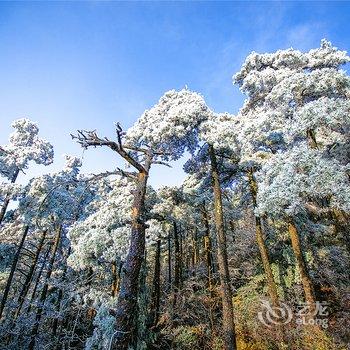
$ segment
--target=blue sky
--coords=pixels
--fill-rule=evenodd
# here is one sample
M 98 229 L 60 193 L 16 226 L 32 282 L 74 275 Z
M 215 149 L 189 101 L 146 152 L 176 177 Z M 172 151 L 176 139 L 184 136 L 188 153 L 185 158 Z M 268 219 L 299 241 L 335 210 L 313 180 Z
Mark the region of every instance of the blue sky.
M 17 2 L 0 2 L 0 144 L 6 143 L 12 120 L 24 116 L 38 122 L 43 136 L 55 145 L 55 161 L 53 166 L 46 168 L 33 165 L 26 178 L 42 172 L 57 170 L 62 166 L 62 155 L 66 153 L 81 156 L 83 151 L 70 139 L 69 134 L 77 129 L 97 129 L 101 135 L 113 137 L 113 121 L 120 121 L 125 128 L 129 127 L 145 109 L 154 105 L 165 91 L 186 86 L 203 94 L 209 106 L 218 111 L 237 112 L 244 98 L 237 87 L 232 85 L 232 75 L 238 70 L 244 59 L 251 51 L 268 52 L 290 47 L 305 50 L 319 46 L 321 38 L 326 37 L 341 49 L 350 50 L 350 3 L 346 2 L 312 2 Z M 84 172 L 96 172 L 114 169 L 119 160 L 111 151 L 99 149 L 84 152 Z M 151 183 L 157 186 L 161 184 L 179 184 L 183 177 L 180 161 L 173 168 L 157 167 L 152 170 Z

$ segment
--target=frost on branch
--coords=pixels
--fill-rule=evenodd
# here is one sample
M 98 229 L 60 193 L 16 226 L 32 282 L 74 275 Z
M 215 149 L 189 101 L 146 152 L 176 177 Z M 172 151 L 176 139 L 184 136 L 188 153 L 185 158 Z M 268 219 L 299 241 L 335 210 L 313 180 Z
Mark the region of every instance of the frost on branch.
M 206 120 L 212 113 L 205 103 L 204 99 L 197 93 L 184 89 L 180 91 L 171 90 L 164 94 L 156 105 L 149 110 L 145 111 L 133 126 L 127 131 L 126 138 L 126 144 L 139 147 L 146 146 L 157 152 L 164 152 L 169 160 L 175 160 L 179 158 L 185 150 L 193 151 L 197 145 L 197 134 L 196 129 L 202 121 Z
M 320 68 L 336 68 L 350 61 L 346 51 L 340 51 L 325 39 L 322 39 L 320 48 L 313 49 L 306 53 L 301 52 L 292 48 L 285 50 L 279 50 L 274 53 L 259 54 L 254 51 L 247 57 L 240 71 L 234 75 L 233 80 L 242 87 L 242 91 L 251 96 L 249 92 L 259 90 L 263 87 L 271 87 L 273 82 L 278 82 L 278 77 L 285 76 L 293 71 L 296 72 L 304 70 Z M 253 85 L 261 87 L 258 89 L 253 89 Z
M 38 125 L 27 119 L 19 119 L 13 122 L 12 126 L 15 130 L 10 136 L 8 145 L 0 147 L 0 174 L 10 179 L 11 179 L 17 169 L 22 170 L 27 169 L 29 161 L 33 161 L 38 164 L 48 165 L 52 163 L 53 159 L 53 148 L 51 144 L 38 136 L 39 130 Z
M 125 258 L 129 241 L 130 232 L 131 212 L 133 197 L 134 183 L 125 178 L 118 177 L 114 180 L 110 180 L 108 188 L 102 184 L 105 191 L 96 197 L 94 201 L 90 204 L 91 209 L 87 208 L 87 216 L 80 221 L 78 221 L 69 229 L 69 237 L 71 241 L 73 252 L 69 260 L 71 264 L 74 268 L 81 269 L 91 266 L 98 265 L 99 262 L 111 262 L 115 260 L 117 256 Z
M 220 150 L 224 150 L 233 152 L 237 151 L 236 136 L 237 130 L 239 127 L 239 121 L 237 117 L 228 113 L 213 113 L 206 120 L 202 122 L 199 128 L 199 135 L 200 141 L 203 141 L 214 146 L 215 149 Z
M 267 214 L 277 216 L 290 215 L 296 215 L 304 210 L 305 204 L 315 202 L 320 199 L 324 199 L 329 203 L 329 207 L 335 209 L 342 210 L 346 212 L 350 211 L 350 198 L 349 179 L 348 174 L 349 170 L 349 166 L 343 166 L 337 160 L 325 158 L 320 150 L 310 149 L 303 145 L 281 154 L 277 155 L 266 163 L 258 174 L 258 185 L 259 189 L 257 198 L 258 204 L 258 211 L 260 215 Z
M 349 119 L 348 114 L 350 90 L 350 79 L 346 73 L 338 69 L 340 65 L 350 61 L 346 52 L 337 50 L 328 42 L 322 41 L 320 48 L 304 53 L 291 49 L 277 51 L 276 53 L 262 54 L 252 53 L 246 60 L 242 67 L 241 71 L 236 74 L 234 80 L 247 95 L 247 99 L 238 116 L 240 126 L 237 133 L 237 139 L 240 145 L 242 160 L 262 164 L 276 153 L 293 147 L 294 143 L 314 137 L 313 143 L 319 143 L 320 147 L 332 147 L 340 142 L 344 147 L 348 142 Z M 337 153 L 341 153 L 338 146 Z
M 67 161 L 63 170 L 56 173 L 42 175 L 31 179 L 24 189 L 26 196 L 20 200 L 18 209 L 24 219 L 28 223 L 37 224 L 39 220 L 44 227 L 48 227 L 53 223 L 69 223 L 74 220 L 79 210 L 79 198 L 83 192 L 81 187 L 83 184 L 78 181 L 79 169 L 81 165 L 80 159 L 72 156 L 65 156 Z

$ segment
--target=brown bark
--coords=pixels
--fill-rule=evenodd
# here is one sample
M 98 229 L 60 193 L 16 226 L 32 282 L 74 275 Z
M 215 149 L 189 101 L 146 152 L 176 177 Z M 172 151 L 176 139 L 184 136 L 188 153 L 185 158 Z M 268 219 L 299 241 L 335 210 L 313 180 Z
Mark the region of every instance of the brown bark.
M 124 263 L 125 262 L 121 261 L 119 262 L 118 271 L 118 277 L 116 289 L 117 289 L 117 294 L 119 294 L 121 281 L 121 276 L 122 270 Z
M 212 249 L 210 231 L 209 221 L 208 214 L 205 207 L 205 203 L 203 203 L 201 210 L 205 230 L 204 231 L 204 235 L 203 239 L 204 247 L 205 258 L 207 273 L 207 287 L 211 297 L 215 296 L 213 292 L 214 291 L 213 284 L 213 268 Z M 208 313 L 211 330 L 214 331 L 214 318 L 213 311 L 212 302 L 210 299 Z
M 6 213 L 7 209 L 8 206 L 10 201 L 10 197 L 7 195 L 4 200 L 0 210 L 0 226 L 2 222 Z M 11 179 L 11 183 L 15 183 L 19 173 L 19 168 L 17 168 L 14 173 Z
M 265 241 L 262 230 L 261 217 L 255 217 L 256 223 L 256 237 L 264 270 L 265 271 L 265 275 L 267 282 L 269 294 L 273 305 L 275 307 L 279 306 L 279 300 L 278 296 L 276 283 L 275 283 L 271 267 L 270 262 L 269 256 Z
M 184 265 L 185 265 L 184 262 L 185 261 L 183 251 L 183 242 L 184 238 L 183 236 L 183 232 L 180 226 L 179 231 L 179 238 L 180 252 L 179 259 L 180 275 L 179 273 L 180 281 L 179 286 L 181 289 L 183 281 Z
M 57 229 L 52 250 L 51 256 L 48 267 L 47 273 L 46 273 L 44 286 L 41 292 L 39 301 L 40 303 L 37 309 L 35 321 L 31 334 L 31 338 L 28 346 L 28 350 L 33 350 L 35 346 L 36 341 L 36 337 L 38 333 L 41 319 L 43 312 L 44 305 L 46 300 L 48 289 L 48 284 L 52 273 L 55 260 L 61 236 L 62 226 L 61 228 L 61 224 Z
M 151 304 L 149 318 L 149 323 L 150 327 L 153 327 L 157 325 L 159 317 L 160 301 L 160 278 L 161 256 L 161 241 L 162 240 L 158 239 L 157 242 L 155 259 L 154 266 L 153 287 L 151 299 Z
M 29 226 L 25 226 L 23 234 L 12 263 L 10 273 L 8 278 L 0 305 L 0 319 L 1 319 L 4 309 L 8 296 L 12 283 L 15 271 L 17 266 L 21 251 L 23 246 L 29 230 Z
M 18 305 L 15 312 L 14 319 L 16 320 L 19 315 L 29 289 L 33 276 L 34 273 L 37 266 L 38 260 L 43 247 L 47 232 L 45 229 L 42 233 L 36 252 L 29 271 L 27 275 L 17 301 Z
M 208 214 L 204 203 L 201 210 L 202 212 L 202 216 L 205 230 L 204 231 L 204 238 L 203 236 L 204 243 L 204 247 L 205 257 L 207 272 L 207 285 L 211 295 L 212 295 L 213 289 L 213 282 L 212 278 L 213 274 L 212 248 L 211 242 L 210 231 Z
M 311 311 L 315 310 L 315 302 L 314 289 L 312 281 L 310 277 L 309 273 L 302 251 L 299 234 L 293 220 L 290 217 L 288 224 L 288 228 L 291 240 L 293 250 L 294 254 L 300 274 L 304 292 L 306 302 L 308 303 Z
M 167 260 L 168 266 L 168 285 L 169 291 L 171 288 L 172 282 L 172 278 L 171 255 L 171 237 L 169 232 L 168 236 L 167 241 L 168 239 L 168 248 L 167 246 L 168 254 L 168 262 Z
M 211 165 L 211 170 L 214 198 L 214 205 L 215 221 L 218 245 L 218 259 L 221 288 L 223 319 L 223 330 L 224 350 L 237 350 L 236 339 L 234 317 L 232 297 L 232 291 L 230 282 L 230 278 L 228 266 L 228 261 L 226 245 L 226 238 L 224 225 L 223 212 L 222 196 L 218 170 L 216 157 L 213 145 L 209 145 L 209 153 Z
M 350 230 L 349 219 L 349 215 L 344 212 L 339 210 L 334 209 L 331 211 L 331 215 L 335 223 L 335 228 L 337 233 L 340 233 L 348 253 L 350 254 Z
M 236 241 L 235 232 L 235 224 L 233 220 L 229 220 L 228 224 L 229 224 L 230 229 L 232 233 L 232 242 L 235 242 Z
M 315 134 L 313 130 L 307 130 L 307 137 L 310 148 L 315 149 L 319 148 L 317 143 Z
M 135 327 L 134 324 L 134 317 L 137 310 L 137 299 L 139 287 L 139 278 L 142 262 L 144 258 L 145 246 L 145 226 L 143 220 L 145 196 L 148 177 L 148 173 L 152 159 L 148 159 L 144 168 L 139 172 L 137 178 L 137 187 L 134 194 L 134 200 L 132 210 L 132 218 L 131 239 L 129 251 L 123 269 L 124 272 L 116 308 L 116 331 L 114 335 L 111 348 L 114 350 L 127 350 L 131 342 Z
M 199 261 L 199 254 L 198 237 L 198 230 L 196 226 L 193 231 L 192 242 L 192 266 L 194 267 Z
M 173 307 L 177 306 L 176 305 L 177 299 L 177 294 L 180 288 L 181 278 L 181 256 L 180 245 L 178 228 L 176 223 L 174 220 L 173 224 L 174 244 L 174 254 L 175 252 L 174 261 L 174 282 L 173 286 L 174 288 L 174 292 Z
M 116 297 L 118 293 L 118 283 L 119 279 L 118 274 L 118 269 L 116 261 L 113 261 L 111 265 L 112 279 L 111 289 L 111 293 L 112 297 Z
M 259 249 L 260 254 L 267 282 L 269 294 L 273 305 L 275 307 L 279 306 L 279 300 L 278 296 L 276 283 L 275 283 L 271 267 L 268 251 L 264 237 L 262 229 L 262 224 L 260 216 L 255 215 L 256 238 Z M 257 184 L 254 177 L 252 168 L 248 173 L 248 178 L 254 209 L 257 205 L 256 199 L 257 193 Z

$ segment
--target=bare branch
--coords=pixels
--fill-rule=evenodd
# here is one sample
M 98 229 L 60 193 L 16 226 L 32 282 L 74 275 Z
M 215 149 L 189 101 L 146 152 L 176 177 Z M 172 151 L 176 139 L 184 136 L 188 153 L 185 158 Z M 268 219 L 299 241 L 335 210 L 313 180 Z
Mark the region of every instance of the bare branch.
M 161 161 L 154 161 L 153 164 L 165 165 L 166 166 L 170 168 L 172 168 L 172 166 L 165 162 Z
M 80 181 L 87 182 L 88 182 L 111 176 L 115 176 L 116 175 L 124 177 L 129 177 L 135 179 L 137 175 L 135 172 L 128 172 L 123 170 L 119 168 L 116 169 L 118 170 L 112 171 L 108 171 L 98 174 L 92 174 L 92 176 L 84 180 L 82 180 Z
M 121 133 L 119 130 L 117 133 L 118 139 L 118 143 L 111 141 L 107 138 L 101 139 L 97 134 L 95 130 L 92 131 L 78 130 L 76 135 L 71 135 L 72 139 L 75 139 L 82 147 L 86 149 L 89 147 L 106 146 L 110 148 L 116 152 L 122 157 L 131 165 L 139 171 L 143 173 L 147 173 L 147 171 L 144 166 L 143 166 L 128 153 L 124 149 L 122 145 Z

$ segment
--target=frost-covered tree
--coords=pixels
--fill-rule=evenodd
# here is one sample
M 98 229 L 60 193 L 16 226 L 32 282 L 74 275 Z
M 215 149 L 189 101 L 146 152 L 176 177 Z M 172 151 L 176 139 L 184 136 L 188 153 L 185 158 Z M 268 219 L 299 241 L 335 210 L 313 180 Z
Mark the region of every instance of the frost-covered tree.
M 26 343 L 29 348 L 34 348 L 37 340 L 39 328 L 42 318 L 48 316 L 55 308 L 59 312 L 63 294 L 61 287 L 54 302 L 44 305 L 49 295 L 50 284 L 60 279 L 52 279 L 53 274 L 57 271 L 57 261 L 61 260 L 62 274 L 62 279 L 65 279 L 66 270 L 63 251 L 67 249 L 67 254 L 69 255 L 65 233 L 65 228 L 73 223 L 80 208 L 84 191 L 78 177 L 81 160 L 75 157 L 66 156 L 66 162 L 63 170 L 53 174 L 40 176 L 33 179 L 24 187 L 24 195 L 19 200 L 18 207 L 14 210 L 15 222 L 6 224 L 3 229 L 14 236 L 14 224 L 24 226 L 25 230 L 13 260 L 11 269 L 1 303 L 1 312 L 4 307 L 11 289 L 17 292 L 13 296 L 14 301 L 7 312 L 7 321 L 13 322 L 8 325 L 13 328 L 6 330 L 11 333 L 7 335 L 17 345 Z M 33 307 L 38 286 L 42 286 L 38 298 L 39 306 Z M 56 334 L 59 319 L 56 316 L 53 320 L 53 330 Z M 12 339 L 11 334 L 16 332 L 23 335 L 17 339 Z M 25 324 L 31 319 L 34 323 L 32 328 Z M 37 266 L 41 264 L 46 271 Z M 28 296 L 32 290 L 32 297 Z M 30 308 L 34 312 L 29 312 Z
M 51 144 L 38 136 L 39 130 L 37 124 L 27 119 L 18 119 L 12 123 L 12 127 L 16 130 L 9 136 L 9 143 L 0 147 L 0 175 L 4 177 L 10 181 L 10 184 L 1 183 L 0 198 L 2 204 L 0 212 L 0 225 L 3 219 L 10 201 L 18 191 L 18 189 L 14 184 L 18 176 L 19 172 L 24 171 L 28 168 L 30 162 L 32 161 L 38 164 L 48 165 L 52 163 L 53 159 L 53 148 Z
M 339 306 L 348 304 L 350 235 L 349 148 L 350 79 L 341 66 L 349 61 L 347 54 L 323 40 L 319 48 L 306 52 L 290 49 L 267 54 L 250 53 L 234 79 L 248 98 L 237 115 L 212 112 L 201 95 L 186 89 L 166 92 L 154 107 L 144 112 L 131 128 L 124 132 L 117 122 L 115 139 L 101 138 L 96 131 L 79 131 L 73 138 L 84 148 L 109 148 L 126 162 L 126 166 L 95 175 L 80 174 L 81 160 L 67 155 L 65 166 L 59 171 L 34 177 L 26 185 L 15 184 L 17 175 L 29 167 L 31 161 L 46 165 L 52 161 L 52 147 L 38 136 L 38 126 L 25 119 L 13 122 L 14 130 L 8 145 L 0 146 L 0 203 L 5 205 L 0 222 L 0 349 L 121 349 L 221 349 L 252 348 L 260 349 L 302 347 L 333 350 L 346 347 L 349 336 L 347 328 L 349 313 Z M 311 311 L 316 315 L 315 300 L 327 302 L 329 326 L 326 333 L 319 327 L 305 327 L 292 322 L 267 328 L 257 315 L 261 298 L 267 293 L 272 303 L 269 315 L 277 319 L 286 303 L 294 311 L 303 299 L 310 303 Z M 155 164 L 168 165 L 167 161 L 176 161 L 189 154 L 183 170 L 188 174 L 183 183 L 177 187 L 161 186 L 156 191 L 147 184 Z M 328 319 L 310 318 L 305 319 L 310 324 Z M 10 210 L 6 210 L 8 200 L 17 200 Z
M 200 135 L 201 139 L 207 142 L 209 150 L 208 154 L 211 154 L 211 160 L 219 159 L 220 168 L 218 170 L 222 187 L 229 186 L 237 187 L 241 182 L 248 189 L 249 197 L 252 202 L 254 207 L 256 207 L 257 186 L 254 174 L 254 170 L 258 163 L 252 160 L 246 161 L 245 156 L 246 150 L 242 144 L 241 134 L 244 127 L 245 126 L 241 116 L 234 116 L 227 113 L 214 115 L 203 123 L 202 122 Z M 273 304 L 277 306 L 279 302 L 278 300 L 277 289 L 272 272 L 270 259 L 262 228 L 261 216 L 255 215 L 256 227 L 256 238 L 266 277 L 270 297 Z M 207 161 L 203 157 L 200 165 L 195 168 L 198 176 L 199 169 L 206 169 L 204 163 Z M 246 197 L 244 190 L 240 196 Z M 202 156 L 206 151 L 202 150 Z M 217 157 L 213 158 L 214 154 Z
M 198 154 L 189 161 L 184 167 L 187 172 L 195 173 L 197 170 L 197 177 L 202 173 L 204 183 L 211 182 L 212 188 L 214 208 L 214 214 L 218 247 L 218 259 L 222 298 L 223 326 L 225 349 L 236 349 L 236 339 L 232 298 L 232 290 L 228 265 L 227 247 L 226 240 L 226 230 L 224 220 L 224 214 L 222 194 L 223 184 L 232 181 L 233 176 L 237 170 L 235 152 L 235 145 L 234 132 L 236 121 L 232 115 L 226 114 L 217 114 L 211 113 L 206 120 L 202 122 L 199 131 L 199 138 L 204 144 Z M 210 176 L 206 176 L 209 172 Z
M 347 211 L 348 189 L 347 165 L 349 160 L 348 147 L 349 113 L 348 115 L 349 81 L 347 74 L 338 68 L 349 60 L 347 53 L 334 47 L 326 40 L 322 40 L 320 48 L 304 53 L 293 49 L 281 50 L 271 54 L 261 54 L 253 53 L 248 56 L 241 69 L 234 77 L 234 81 L 239 84 L 242 90 L 248 97 L 240 113 L 241 127 L 237 137 L 241 145 L 242 159 L 262 169 L 257 175 L 257 212 L 261 215 L 278 215 L 288 221 L 292 245 L 301 275 L 306 299 L 311 305 L 315 303 L 313 287 L 301 249 L 300 239 L 295 222 L 296 214 L 307 209 L 307 204 L 328 203 L 335 209 Z
M 136 306 L 136 297 L 138 293 L 138 281 L 140 270 L 144 255 L 145 243 L 145 228 L 144 219 L 145 197 L 150 168 L 152 164 L 177 159 L 182 155 L 185 150 L 192 150 L 196 143 L 196 128 L 201 120 L 205 119 L 209 111 L 204 102 L 203 98 L 197 94 L 187 90 L 178 91 L 171 91 L 165 94 L 154 107 L 144 113 L 125 136 L 119 124 L 116 125 L 117 142 L 105 138 L 101 138 L 94 132 L 79 131 L 78 136 L 74 136 L 84 148 L 100 146 L 105 146 L 110 148 L 121 156 L 128 163 L 138 172 L 130 175 L 135 176 L 136 186 L 134 193 L 131 218 L 131 227 L 130 248 L 123 268 L 124 272 L 116 309 L 116 331 L 114 335 L 113 344 L 113 349 L 127 349 L 131 339 Z

